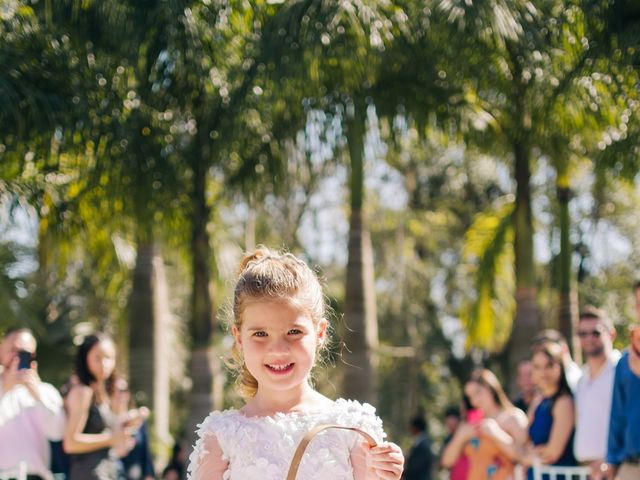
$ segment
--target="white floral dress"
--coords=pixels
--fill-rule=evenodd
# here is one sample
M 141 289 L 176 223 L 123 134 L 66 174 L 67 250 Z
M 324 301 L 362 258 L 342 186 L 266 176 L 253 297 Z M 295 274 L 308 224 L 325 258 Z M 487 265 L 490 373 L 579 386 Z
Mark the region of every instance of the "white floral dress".
M 189 458 L 188 479 L 191 479 L 199 460 L 207 454 L 203 442 L 206 435 L 215 434 L 223 454 L 223 459 L 230 463 L 223 476 L 223 480 L 285 480 L 296 447 L 307 431 L 319 424 L 328 423 L 360 428 L 370 434 L 380 443 L 386 435 L 382 428 L 382 421 L 377 417 L 373 406 L 350 400 L 339 399 L 325 409 L 312 412 L 279 413 L 273 416 L 261 417 L 248 417 L 237 410 L 214 411 L 198 427 L 198 439 Z M 355 432 L 332 429 L 321 432 L 309 445 L 303 457 L 296 480 L 328 479 L 333 480 L 353 480 L 353 472 L 350 460 L 350 450 L 363 439 Z

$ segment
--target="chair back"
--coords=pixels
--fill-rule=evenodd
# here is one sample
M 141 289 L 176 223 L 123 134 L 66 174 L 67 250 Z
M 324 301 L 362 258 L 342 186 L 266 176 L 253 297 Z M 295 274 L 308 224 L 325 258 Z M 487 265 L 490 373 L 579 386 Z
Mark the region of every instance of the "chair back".
M 537 464 L 533 468 L 533 474 L 534 480 L 558 480 L 562 479 L 567 480 L 588 480 L 588 476 L 590 472 L 589 467 L 573 466 L 574 467 L 564 466 L 554 466 Z

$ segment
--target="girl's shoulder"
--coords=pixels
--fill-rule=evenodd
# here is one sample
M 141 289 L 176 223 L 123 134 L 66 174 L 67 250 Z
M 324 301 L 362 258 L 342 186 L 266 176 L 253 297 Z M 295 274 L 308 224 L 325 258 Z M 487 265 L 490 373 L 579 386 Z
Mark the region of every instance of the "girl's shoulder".
M 66 402 L 73 405 L 78 404 L 85 406 L 89 406 L 93 400 L 94 394 L 93 390 L 90 386 L 82 384 L 73 385 L 66 396 Z
M 375 407 L 367 403 L 361 403 L 355 400 L 337 399 L 333 404 L 331 410 L 331 414 L 333 418 L 331 422 L 339 425 L 359 428 L 374 436 L 378 442 L 382 442 L 386 436 L 383 427 L 383 422 L 377 414 Z
M 196 432 L 199 437 L 202 437 L 208 434 L 218 434 L 223 433 L 227 429 L 238 423 L 241 418 L 245 418 L 237 409 L 228 409 L 227 410 L 215 411 L 210 412 L 200 424 L 198 424 Z

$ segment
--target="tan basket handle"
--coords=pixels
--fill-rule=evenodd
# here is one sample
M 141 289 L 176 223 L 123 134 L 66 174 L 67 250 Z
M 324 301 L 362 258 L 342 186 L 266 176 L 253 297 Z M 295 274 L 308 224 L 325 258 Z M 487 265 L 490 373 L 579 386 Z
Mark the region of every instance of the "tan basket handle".
M 348 430 L 358 433 L 365 438 L 370 446 L 373 447 L 377 445 L 376 440 L 366 432 L 357 428 L 330 424 L 320 424 L 307 432 L 300 442 L 295 452 L 287 475 L 286 480 L 296 480 L 296 476 L 304 453 L 311 440 L 319 433 L 325 430 L 333 428 L 337 429 Z

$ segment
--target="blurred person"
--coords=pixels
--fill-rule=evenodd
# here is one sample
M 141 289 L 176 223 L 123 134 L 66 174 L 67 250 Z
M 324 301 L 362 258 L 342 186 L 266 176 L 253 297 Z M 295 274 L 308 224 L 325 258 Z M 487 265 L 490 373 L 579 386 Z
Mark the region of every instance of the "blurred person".
M 557 342 L 543 342 L 534 346 L 532 356 L 533 380 L 541 395 L 535 399 L 529 410 L 529 438 L 532 446 L 523 458 L 523 464 L 532 465 L 538 462 L 542 464 L 551 465 L 574 466 L 576 462 L 573 453 L 574 415 L 574 406 L 572 392 L 567 380 L 563 349 Z M 533 478 L 531 468 L 529 474 L 529 479 Z
M 431 442 L 428 436 L 426 420 L 420 415 L 411 419 L 409 427 L 413 442 L 409 453 L 406 460 L 402 478 L 406 480 L 431 480 L 431 473 L 433 457 L 431 449 Z
M 608 441 L 607 460 L 609 467 L 608 475 L 610 479 L 621 480 L 640 480 L 640 319 L 631 325 L 630 332 L 630 345 L 621 358 L 616 367 L 614 382 Z
M 472 409 L 468 397 L 463 395 L 462 409 L 455 406 L 450 406 L 445 410 L 444 419 L 444 425 L 447 432 L 438 458 L 442 459 L 444 451 L 452 439 L 461 423 L 461 410 L 466 413 Z M 449 480 L 467 480 L 469 468 L 469 463 L 468 458 L 463 453 L 454 464 L 449 469 Z M 442 463 L 440 460 L 440 466 L 443 467 Z
M 620 353 L 612 348 L 616 333 L 612 322 L 605 311 L 587 305 L 580 314 L 577 333 L 586 362 L 583 368 L 583 374 L 577 386 L 575 393 L 576 423 L 574 445 L 574 453 L 578 462 L 591 467 L 591 480 L 600 480 L 607 470 L 606 459 L 609 424 L 614 379 L 616 366 L 620 358 Z
M 476 410 L 471 411 L 466 421 L 457 430 L 454 436 L 443 452 L 442 463 L 445 467 L 451 467 L 463 453 L 469 460 L 468 480 L 483 480 L 487 479 L 498 480 L 512 478 L 515 461 L 520 457 L 527 440 L 527 418 L 523 412 L 512 405 L 495 375 L 487 369 L 474 371 L 464 390 L 468 395 L 472 405 Z
M 582 375 L 582 370 L 573 359 L 566 339 L 559 331 L 552 329 L 546 329 L 537 334 L 532 341 L 532 347 L 548 342 L 556 343 L 561 347 L 565 373 L 567 380 L 572 392 L 574 392 Z
M 636 319 L 639 324 L 640 322 L 640 280 L 638 280 L 634 285 L 635 300 L 636 312 Z
M 31 330 L 26 328 L 16 328 L 8 330 L 0 344 L 0 441 L 0 471 L 3 476 L 11 478 L 18 477 L 21 461 L 26 463 L 28 480 L 48 480 L 52 478 L 50 467 L 51 459 L 49 441 L 62 439 L 65 421 L 62 400 L 57 390 L 52 385 L 42 382 L 38 374 L 36 360 L 37 342 Z
M 122 465 L 118 458 L 129 452 L 134 446 L 133 431 L 140 426 L 143 417 L 137 411 L 125 420 L 118 418 L 113 411 L 110 399 L 113 390 L 115 374 L 116 351 L 114 342 L 105 334 L 100 333 L 87 336 L 78 348 L 75 369 L 76 381 L 72 383 L 65 400 L 68 418 L 64 433 L 63 446 L 65 451 L 69 456 L 70 469 L 69 480 L 119 480 L 123 478 Z
M 132 449 L 121 458 L 123 466 L 125 478 L 128 480 L 152 480 L 156 477 L 150 450 L 147 424 L 145 420 L 139 428 L 134 431 L 133 438 L 135 443 Z M 122 377 L 115 377 L 111 398 L 112 409 L 120 422 L 127 422 L 131 415 L 135 415 L 139 414 L 144 419 L 148 418 L 149 410 L 142 406 L 138 412 L 131 410 L 131 396 L 128 381 Z
M 162 472 L 162 480 L 185 480 L 185 469 L 186 457 L 185 450 L 182 441 L 177 441 L 174 445 L 172 451 L 172 455 L 167 465 Z
M 450 406 L 445 410 L 444 417 L 444 426 L 446 431 L 446 435 L 443 444 L 446 445 L 451 440 L 461 421 L 461 415 L 460 408 L 456 406 Z
M 533 400 L 536 392 L 535 386 L 532 379 L 532 368 L 530 359 L 524 359 L 518 362 L 516 376 L 516 384 L 519 391 L 519 395 L 513 402 L 514 406 L 518 408 L 524 412 L 528 411 L 529 406 Z

